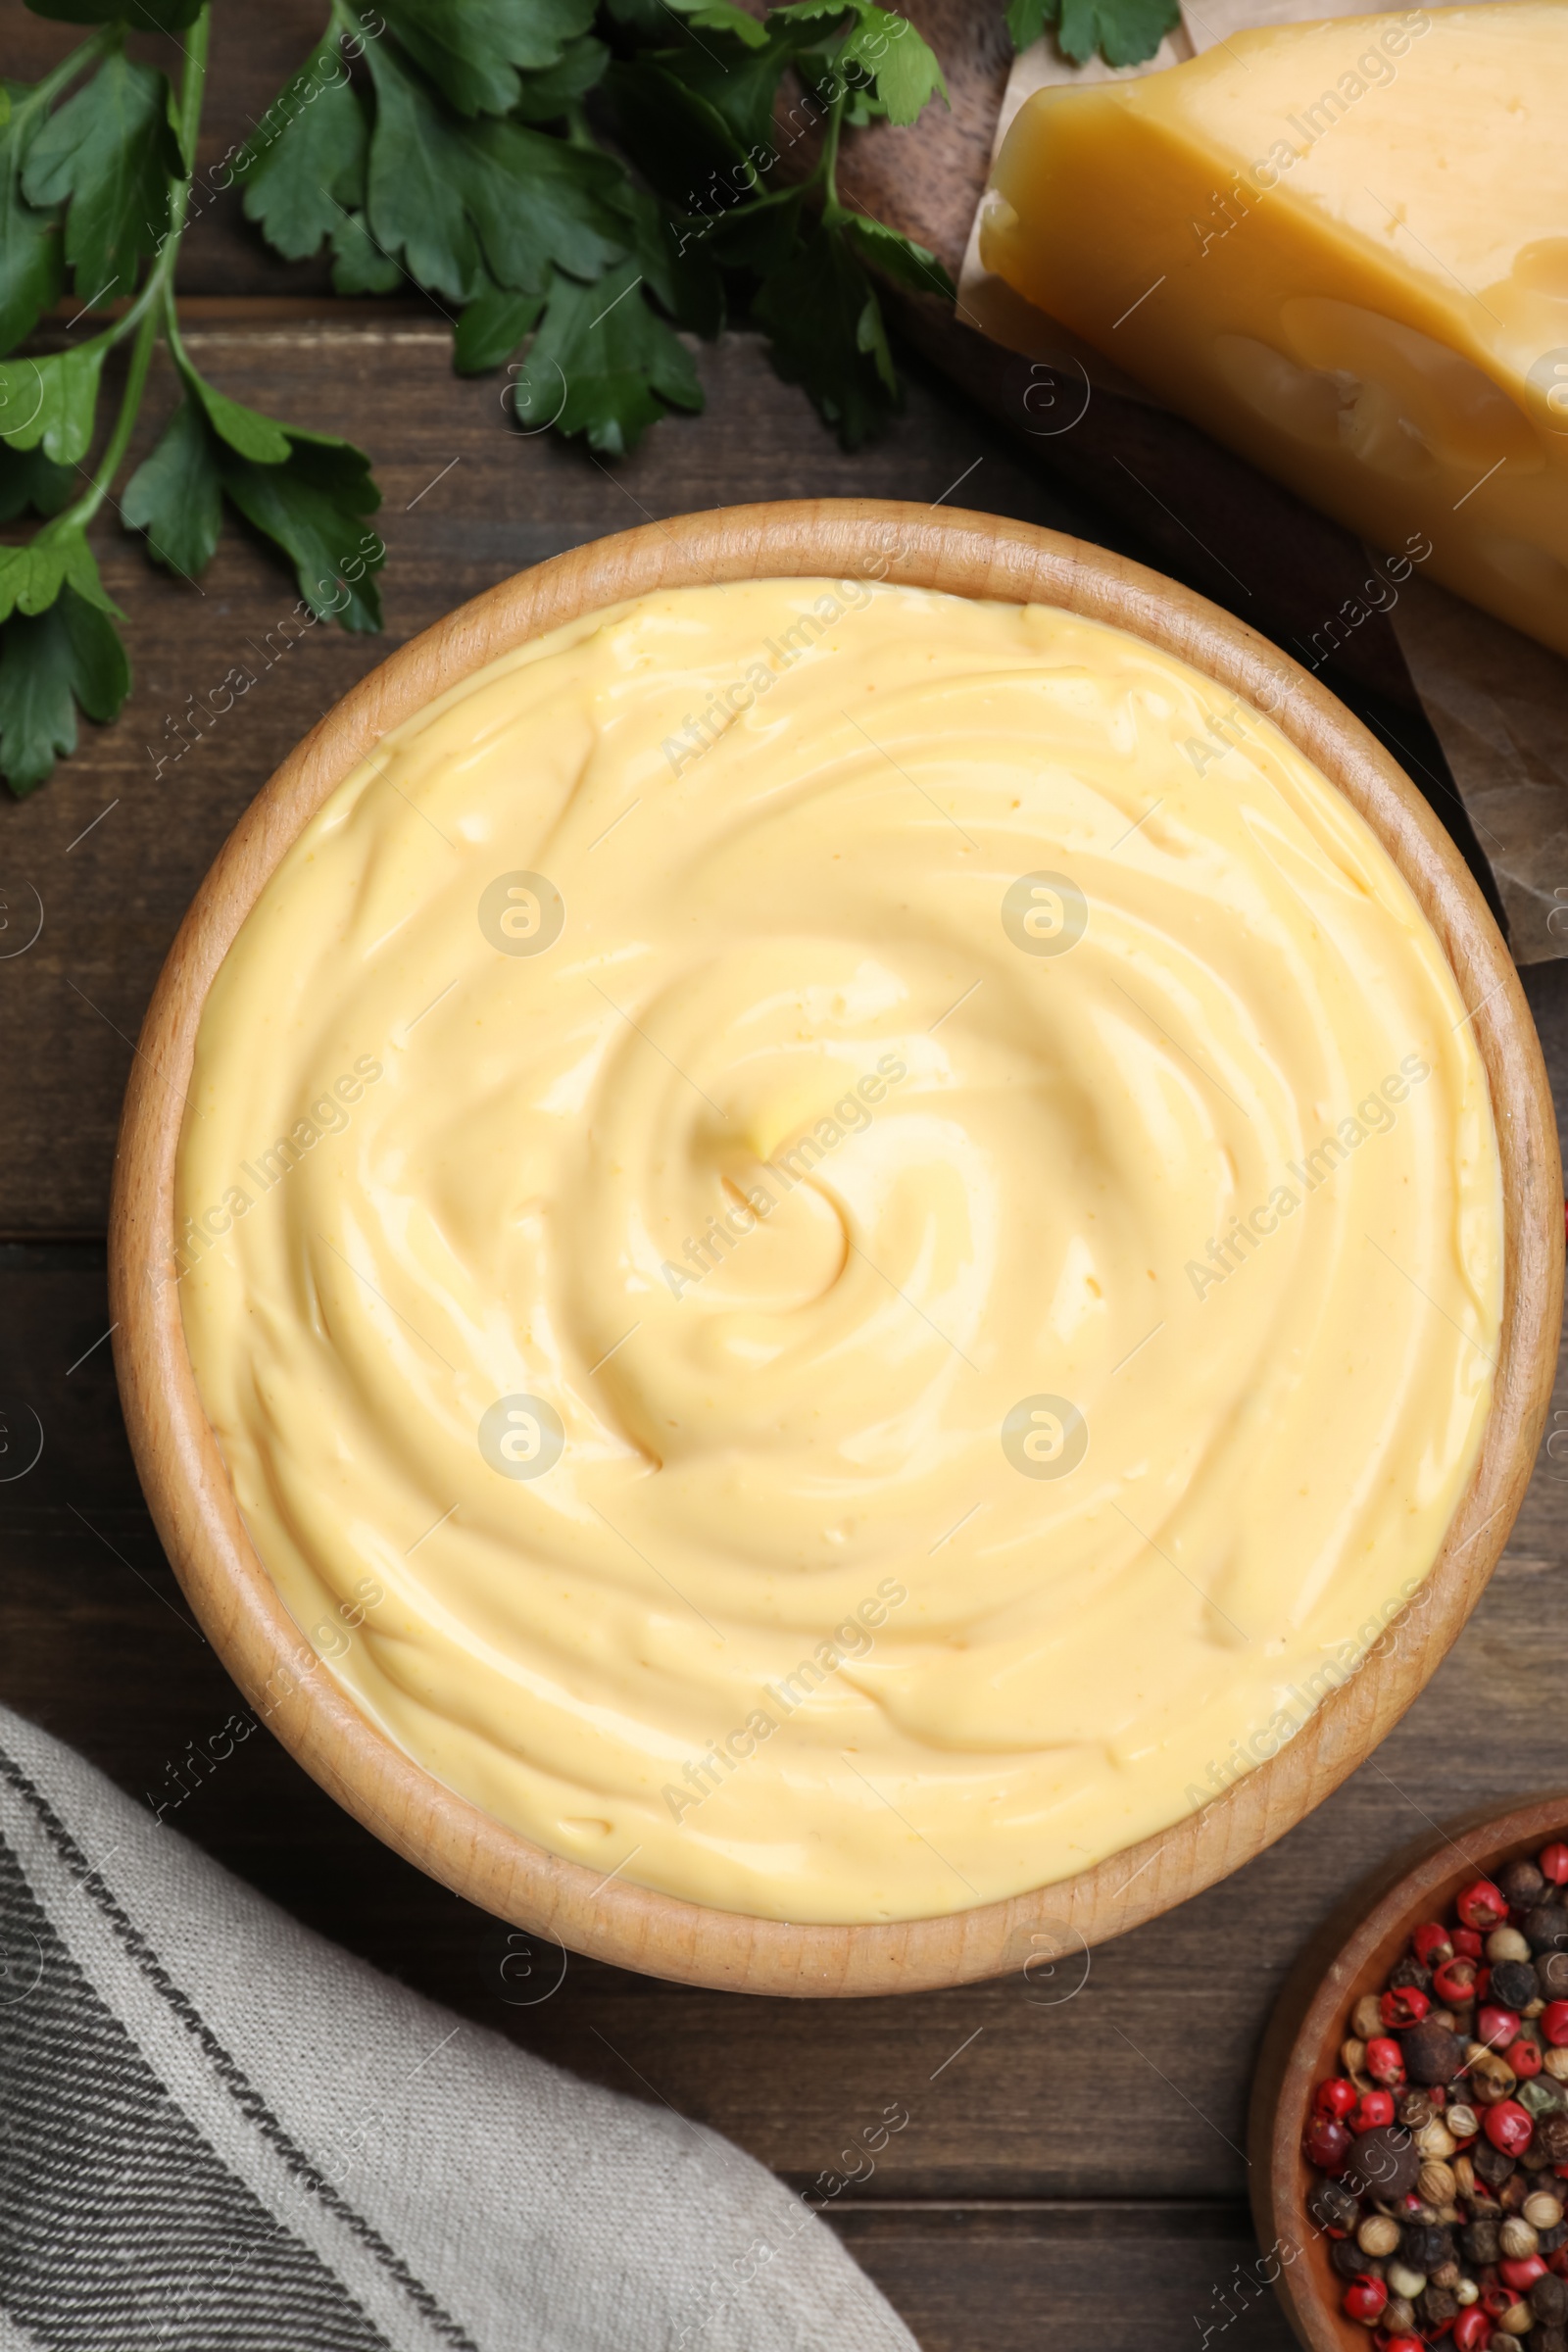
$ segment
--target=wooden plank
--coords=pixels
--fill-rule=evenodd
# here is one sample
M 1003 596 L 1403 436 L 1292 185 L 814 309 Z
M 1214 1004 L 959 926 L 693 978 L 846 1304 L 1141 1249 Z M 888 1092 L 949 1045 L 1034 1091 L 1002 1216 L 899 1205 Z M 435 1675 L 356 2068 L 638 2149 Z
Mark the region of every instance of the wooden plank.
M 1270 2268 L 1259 2260 L 1245 2218 L 1224 2207 L 1127 2204 L 1029 2210 L 858 2209 L 838 2215 L 842 2239 L 912 2325 L 928 2352 L 1040 2352 L 1039 2346 L 1094 2345 L 1097 2352 L 1197 2347 L 1223 2334 L 1226 2352 L 1287 2352 L 1295 2340 L 1266 2282 Z

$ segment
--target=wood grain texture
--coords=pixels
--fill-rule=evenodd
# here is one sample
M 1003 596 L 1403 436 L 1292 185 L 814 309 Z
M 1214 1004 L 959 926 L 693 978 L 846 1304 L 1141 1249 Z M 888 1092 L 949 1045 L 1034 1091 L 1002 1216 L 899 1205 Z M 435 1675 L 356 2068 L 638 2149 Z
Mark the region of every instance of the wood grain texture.
M 1103 550 L 993 517 L 862 500 L 775 504 L 676 518 L 565 554 L 492 590 L 388 659 L 314 728 L 242 819 L 203 885 L 172 948 L 144 1024 L 126 1098 L 111 1213 L 111 1307 L 124 1414 L 151 1511 L 197 1616 L 248 1697 L 316 1779 L 386 1841 L 486 1910 L 580 1952 L 682 1982 L 771 1993 L 865 1995 L 961 1984 L 1084 1950 L 1189 1897 L 1279 1837 L 1351 1772 L 1428 1681 L 1481 1593 L 1522 1497 L 1550 1393 L 1559 1337 L 1562 1273 L 1561 1175 L 1549 1090 L 1513 964 L 1459 856 L 1406 778 L 1322 687 L 1232 616 Z M 385 733 L 491 659 L 582 613 L 659 588 L 765 575 L 875 576 L 971 597 L 1047 603 L 1121 626 L 1187 660 L 1277 724 L 1360 810 L 1406 878 L 1450 959 L 1488 1073 L 1504 1174 L 1506 1283 L 1494 1392 L 1475 1471 L 1430 1577 L 1365 1669 L 1330 1696 L 1288 1747 L 1198 1815 L 1087 1872 L 1036 1893 L 936 1919 L 847 1928 L 747 1919 L 676 1900 L 548 1854 L 451 1793 L 372 1728 L 298 1636 L 252 1546 L 195 1389 L 172 1273 L 174 1165 L 197 1028 L 211 980 L 244 917 L 303 823 Z
M 1568 1829 L 1568 1788 L 1522 1799 L 1501 1816 L 1484 1809 L 1467 1814 L 1387 1862 L 1370 1882 L 1355 1889 L 1323 1925 L 1298 1960 L 1267 2029 L 1254 2082 L 1249 2136 L 1255 2221 L 1259 2244 L 1286 2253 L 1275 2287 L 1298 2340 L 1312 2352 L 1354 2352 L 1365 2334 L 1339 2310 L 1343 2284 L 1330 2270 L 1327 2245 L 1306 2215 L 1306 2197 L 1319 2176 L 1303 2154 L 1302 2141 L 1315 2085 L 1341 2071 L 1338 2054 L 1354 2004 L 1363 1993 L 1380 1992 L 1415 1927 L 1428 1920 L 1444 1921 L 1459 1891 L 1477 1877 L 1491 1877 L 1510 1860 L 1531 1855 Z

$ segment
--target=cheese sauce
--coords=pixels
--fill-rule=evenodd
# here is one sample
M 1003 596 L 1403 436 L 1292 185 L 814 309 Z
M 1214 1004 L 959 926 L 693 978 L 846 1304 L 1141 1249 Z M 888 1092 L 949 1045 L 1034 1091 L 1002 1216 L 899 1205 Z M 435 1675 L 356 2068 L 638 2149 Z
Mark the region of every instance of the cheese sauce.
M 180 1299 L 197 1380 L 260 1554 L 293 1616 L 368 1715 L 443 1782 L 558 1854 L 697 1901 L 788 1920 L 865 1921 L 943 1913 L 1047 1884 L 1173 1822 L 1283 1744 L 1420 1589 L 1475 1460 L 1500 1327 L 1499 1163 L 1474 1030 L 1435 935 L 1366 824 L 1263 715 L 1143 641 L 1088 619 L 866 582 L 767 581 L 662 593 L 584 619 L 499 661 L 406 723 L 335 791 L 283 858 L 226 956 L 204 1012 L 178 1174 Z

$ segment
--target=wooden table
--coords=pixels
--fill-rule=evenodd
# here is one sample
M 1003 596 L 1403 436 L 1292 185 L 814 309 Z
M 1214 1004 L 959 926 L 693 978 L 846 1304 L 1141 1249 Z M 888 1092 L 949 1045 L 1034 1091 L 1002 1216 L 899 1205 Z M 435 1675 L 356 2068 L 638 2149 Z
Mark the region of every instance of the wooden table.
M 494 380 L 455 380 L 443 320 L 419 305 L 334 305 L 311 271 L 281 272 L 228 207 L 199 226 L 188 257 L 190 338 L 204 369 L 236 396 L 301 423 L 349 432 L 372 452 L 385 496 L 387 638 L 364 641 L 318 628 L 273 659 L 240 706 L 197 734 L 189 720 L 237 659 L 261 662 L 295 590 L 262 555 L 230 536 L 197 591 L 157 575 L 114 524 L 98 537 L 107 582 L 129 615 L 136 689 L 117 726 L 93 730 L 44 793 L 0 812 L 1 952 L 45 916 L 35 945 L 3 960 L 5 1148 L 0 1156 L 0 1400 L 37 1411 L 46 1436 L 38 1466 L 0 1490 L 0 1696 L 86 1752 L 132 1794 L 165 1800 L 237 1700 L 187 1613 L 144 1512 L 120 1421 L 106 1333 L 103 1232 L 118 1107 L 146 998 L 188 897 L 239 811 L 307 724 L 390 645 L 519 566 L 639 518 L 757 497 L 853 492 L 935 501 L 961 480 L 961 503 L 1107 537 L 1111 531 L 934 374 L 915 373 L 907 414 L 880 447 L 847 459 L 745 334 L 700 353 L 708 413 L 659 426 L 637 458 L 612 468 L 505 425 Z M 500 1966 L 506 1933 L 401 1863 L 334 1808 L 268 1738 L 242 1743 L 165 1818 L 300 1919 L 454 2009 L 586 2077 L 714 2125 L 799 2187 L 837 2166 L 849 2133 L 897 2098 L 912 2123 L 832 2206 L 834 2226 L 931 2352 L 1147 2352 L 1224 2333 L 1227 2352 L 1290 2342 L 1271 2296 L 1252 2278 L 1243 2117 L 1256 2043 L 1282 1976 L 1305 1936 L 1359 1875 L 1452 1812 L 1568 1781 L 1568 1409 L 1561 1410 L 1497 1577 L 1448 1663 L 1379 1754 L 1330 1803 L 1257 1862 L 1181 1911 L 1099 1951 L 1052 2003 L 1018 1981 L 898 2002 L 793 2004 L 684 1990 L 572 1960 L 553 1997 L 521 2007 Z M 204 145 L 217 155 L 310 45 L 318 11 L 288 3 L 268 11 L 219 11 L 217 89 Z M 1561 1102 L 1568 1101 L 1568 970 L 1546 965 L 1526 975 Z M 10 74 L 35 73 L 65 34 L 0 0 L 0 50 Z M 161 419 L 172 388 L 159 381 L 146 414 Z

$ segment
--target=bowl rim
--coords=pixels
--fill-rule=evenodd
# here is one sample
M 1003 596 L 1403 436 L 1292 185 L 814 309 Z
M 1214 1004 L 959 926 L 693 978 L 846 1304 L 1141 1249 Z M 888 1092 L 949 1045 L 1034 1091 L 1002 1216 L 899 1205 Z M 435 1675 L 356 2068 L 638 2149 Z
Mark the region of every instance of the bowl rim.
M 1313 1934 L 1294 1964 L 1265 2032 L 1250 2101 L 1248 2132 L 1252 2211 L 1259 2242 L 1276 2262 L 1275 2288 L 1298 2340 L 1312 2352 L 1360 2352 L 1367 2330 L 1339 2311 L 1336 2283 L 1306 2211 L 1306 2197 L 1319 2176 L 1304 2155 L 1302 2141 L 1313 2089 L 1334 2064 L 1355 2001 L 1366 1991 L 1378 1991 L 1415 1925 L 1441 1917 L 1462 1886 L 1568 1831 L 1568 1790 L 1546 1790 L 1519 1799 L 1504 1812 L 1477 1807 L 1402 1846 L 1359 1883 Z
M 116 1366 L 132 1451 L 154 1521 L 198 1621 L 250 1703 L 319 1785 L 395 1850 L 479 1907 L 581 1954 L 674 1981 L 776 1995 L 869 1995 L 977 1982 L 1107 1939 L 1200 1890 L 1280 1837 L 1344 1780 L 1407 1708 L 1452 1642 L 1488 1581 L 1527 1484 L 1554 1378 L 1563 1276 L 1561 1179 L 1554 1112 L 1532 1018 L 1507 949 L 1462 858 L 1425 802 L 1368 731 L 1311 674 L 1233 615 L 1138 564 L 1041 527 L 978 513 L 859 499 L 785 501 L 680 515 L 572 549 L 498 584 L 388 656 L 311 729 L 244 812 L 195 894 L 145 1014 L 124 1102 L 110 1210 L 110 1287 Z M 481 666 L 548 629 L 639 594 L 689 584 L 798 576 L 875 578 L 992 601 L 1043 603 L 1117 626 L 1186 661 L 1275 723 L 1367 819 L 1414 892 L 1452 967 L 1488 1071 L 1503 1174 L 1506 1280 L 1496 1378 L 1475 1468 L 1430 1575 L 1366 1658 L 1277 1754 L 1231 1783 L 1210 1804 L 1090 1869 L 1018 1896 L 933 1918 L 857 1925 L 781 1922 L 707 1908 L 552 1855 L 447 1788 L 368 1721 L 289 1618 L 248 1539 L 219 1447 L 197 1397 L 172 1269 L 174 1166 L 198 1022 L 220 958 L 277 862 L 318 806 L 389 730 Z

